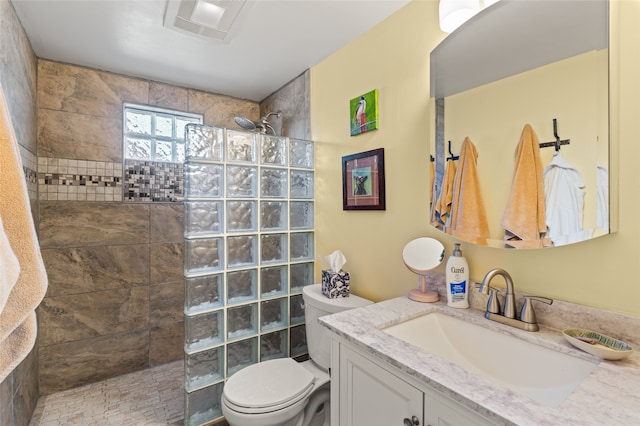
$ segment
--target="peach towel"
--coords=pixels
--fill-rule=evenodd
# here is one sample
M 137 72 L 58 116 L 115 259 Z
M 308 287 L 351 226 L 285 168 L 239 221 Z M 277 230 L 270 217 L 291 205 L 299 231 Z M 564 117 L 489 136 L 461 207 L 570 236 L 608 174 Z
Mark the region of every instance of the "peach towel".
M 537 136 L 530 125 L 526 124 L 523 129 L 519 143 L 516 149 L 515 162 L 511 191 L 500 225 L 505 229 L 505 246 L 519 248 L 532 248 L 543 247 L 550 242 L 544 238 L 546 231 L 544 189 L 542 175 L 543 168 L 540 157 L 540 150 Z
M 477 171 L 477 148 L 467 136 L 463 143 L 452 190 L 452 201 L 450 219 L 446 231 L 453 236 L 463 240 L 480 244 L 485 244 L 490 235 L 486 213 Z
M 35 310 L 45 295 L 47 286 L 47 278 L 38 243 L 28 197 L 26 183 L 18 146 L 4 94 L 0 86 L 0 215 L 8 241 L 19 263 L 19 275 L 7 298 L 4 306 L 0 311 L 0 383 L 27 356 L 33 347 L 37 334 L 37 326 Z M 0 267 L 5 268 L 3 263 Z
M 450 215 L 453 193 L 453 186 L 455 177 L 456 169 L 455 161 L 451 160 L 447 160 L 447 163 L 443 180 L 440 196 L 438 199 L 436 207 L 436 215 L 437 225 L 433 224 L 440 229 L 444 228 Z

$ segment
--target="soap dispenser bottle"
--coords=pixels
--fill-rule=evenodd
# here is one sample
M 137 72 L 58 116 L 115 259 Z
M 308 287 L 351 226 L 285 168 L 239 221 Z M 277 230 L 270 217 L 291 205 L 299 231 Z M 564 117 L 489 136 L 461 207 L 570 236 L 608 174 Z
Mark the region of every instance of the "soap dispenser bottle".
M 467 261 L 462 255 L 459 242 L 455 244 L 452 256 L 448 260 L 446 266 L 446 286 L 448 306 L 456 308 L 469 308 L 468 298 L 469 272 Z

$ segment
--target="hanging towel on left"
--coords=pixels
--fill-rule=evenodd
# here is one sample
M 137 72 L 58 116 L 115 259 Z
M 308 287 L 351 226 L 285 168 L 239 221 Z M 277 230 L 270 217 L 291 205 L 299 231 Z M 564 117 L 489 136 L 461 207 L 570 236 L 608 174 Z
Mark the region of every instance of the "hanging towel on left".
M 443 231 L 450 215 L 453 193 L 453 186 L 455 177 L 456 169 L 455 161 L 451 160 L 447 160 L 446 167 L 441 192 L 437 202 L 436 208 L 435 223 L 432 224 Z
M 489 228 L 481 188 L 478 177 L 477 164 L 478 151 L 470 139 L 466 137 L 463 143 L 452 189 L 452 198 L 450 218 L 446 226 L 446 231 L 455 237 L 479 244 L 485 244 L 489 236 Z
M 550 240 L 544 238 L 546 232 L 544 188 L 542 178 L 542 166 L 540 156 L 540 149 L 537 136 L 530 125 L 526 124 L 523 129 L 516 151 L 515 162 L 511 190 L 501 223 L 505 231 L 505 246 L 516 248 L 533 248 L 542 247 L 550 244 Z
M 0 312 L 0 383 L 26 357 L 34 346 L 37 334 L 37 323 L 35 310 L 45 295 L 47 287 L 47 277 L 36 234 L 28 196 L 25 177 L 21 162 L 17 141 L 4 94 L 0 85 L 0 168 L 1 172 L 0 187 L 0 215 L 4 232 L 19 265 L 19 271 L 17 279 L 12 287 Z M 4 255 L 0 262 L 4 262 Z
M 572 166 L 559 151 L 554 154 L 553 160 L 544 168 L 543 174 L 545 198 L 546 222 L 548 229 L 548 235 L 555 246 L 565 245 L 589 239 L 593 234 L 592 230 L 583 230 L 583 214 L 585 193 L 584 189 L 585 185 L 579 171 Z

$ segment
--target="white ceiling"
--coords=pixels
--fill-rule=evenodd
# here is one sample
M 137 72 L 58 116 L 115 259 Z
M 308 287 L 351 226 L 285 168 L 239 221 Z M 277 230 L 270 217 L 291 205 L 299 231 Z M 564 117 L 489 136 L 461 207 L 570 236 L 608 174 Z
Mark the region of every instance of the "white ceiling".
M 11 0 L 38 57 L 207 91 L 255 101 L 260 101 L 309 68 L 315 65 L 407 4 L 410 0 L 248 0 L 226 41 L 190 35 L 162 25 L 169 0 Z

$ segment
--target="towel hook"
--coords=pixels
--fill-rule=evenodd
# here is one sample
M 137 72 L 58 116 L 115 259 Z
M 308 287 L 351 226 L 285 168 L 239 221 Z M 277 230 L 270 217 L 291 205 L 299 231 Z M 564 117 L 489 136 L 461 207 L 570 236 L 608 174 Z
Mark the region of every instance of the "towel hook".
M 451 147 L 452 142 L 449 139 L 448 144 L 448 151 L 450 155 L 451 156 L 447 157 L 447 160 L 451 160 L 455 161 L 459 159 L 459 156 L 455 156 L 452 152 Z
M 539 144 L 540 148 L 550 147 L 554 147 L 556 152 L 560 151 L 560 146 L 562 145 L 566 145 L 570 144 L 570 139 L 562 140 L 560 138 L 558 134 L 557 127 L 557 120 L 555 117 L 553 120 L 553 131 L 555 139 L 555 141 L 542 143 Z

